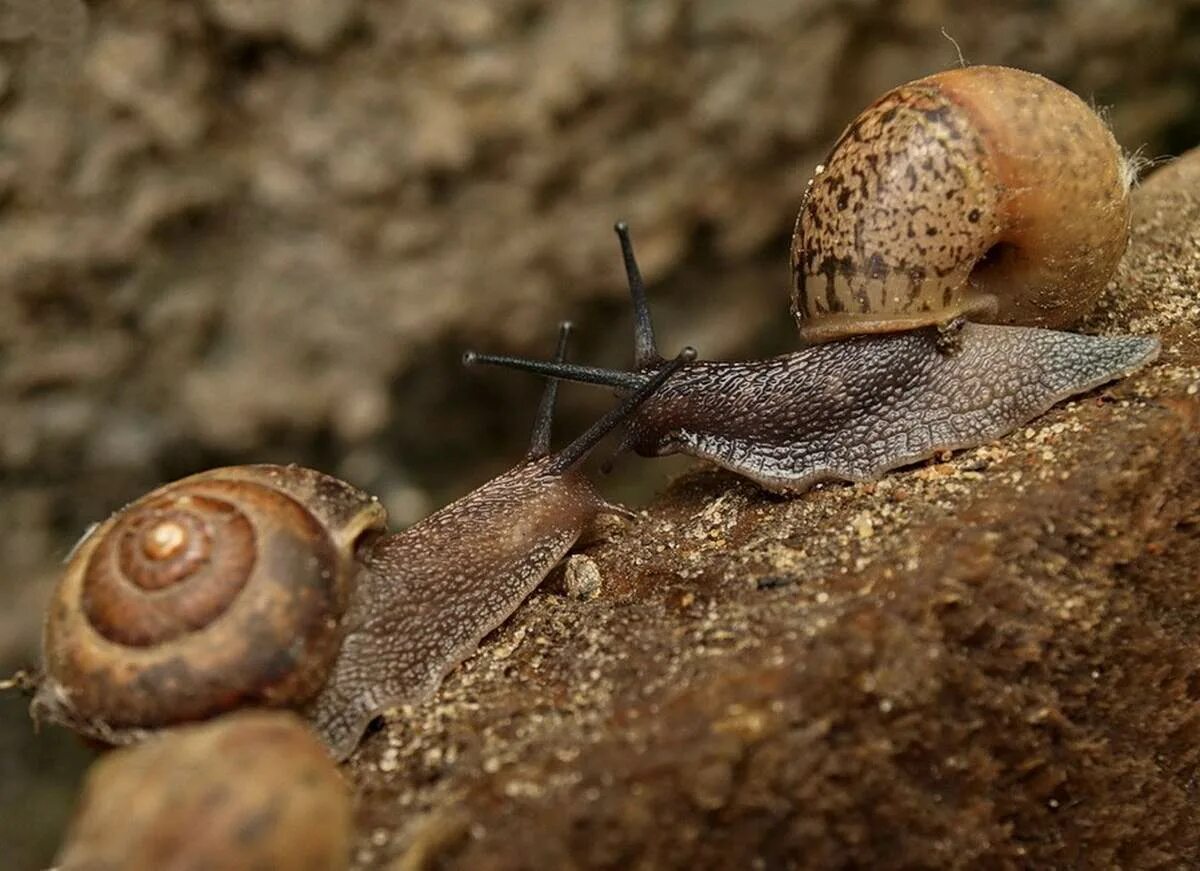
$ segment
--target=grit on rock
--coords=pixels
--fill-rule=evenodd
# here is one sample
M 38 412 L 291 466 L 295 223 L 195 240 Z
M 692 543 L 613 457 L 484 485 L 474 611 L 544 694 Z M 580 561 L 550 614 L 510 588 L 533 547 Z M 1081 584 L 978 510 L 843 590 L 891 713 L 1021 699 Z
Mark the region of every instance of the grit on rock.
M 350 768 L 362 791 L 356 861 L 361 867 L 780 867 L 801 857 L 805 867 L 1191 867 L 1200 861 L 1200 820 L 1195 785 L 1200 756 L 1200 156 L 1200 150 L 1156 174 L 1137 192 L 1133 246 L 1088 330 L 1158 332 L 1165 348 L 1159 363 L 1121 383 L 1058 408 L 1001 442 L 857 486 L 826 486 L 795 500 L 775 499 L 721 472 L 697 471 L 681 477 L 630 527 L 607 525 L 585 552 L 603 578 L 599 598 L 579 601 L 549 582 L 424 705 L 395 712 L 358 752 Z

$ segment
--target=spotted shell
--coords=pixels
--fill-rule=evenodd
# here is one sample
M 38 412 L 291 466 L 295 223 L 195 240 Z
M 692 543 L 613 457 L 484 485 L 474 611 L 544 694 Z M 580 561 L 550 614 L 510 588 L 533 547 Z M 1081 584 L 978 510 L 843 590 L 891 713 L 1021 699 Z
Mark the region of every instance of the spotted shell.
M 92 531 L 76 548 L 53 595 L 43 630 L 44 680 L 33 703 L 34 714 L 114 744 L 134 739 L 139 731 L 207 718 L 242 705 L 294 707 L 316 695 L 331 671 L 343 631 L 341 623 L 356 578 L 355 546 L 366 533 L 383 528 L 386 515 L 376 499 L 334 478 L 300 467 L 244 466 L 210 471 L 169 484 L 135 501 Z
M 809 184 L 796 224 L 791 253 L 793 275 L 792 310 L 803 340 L 814 343 L 856 334 L 888 332 L 948 321 L 960 315 L 987 322 L 1059 328 L 1075 322 L 1093 306 L 1124 252 L 1129 230 L 1131 170 L 1108 127 L 1078 96 L 1039 75 L 1009 68 L 981 66 L 947 71 L 903 85 L 882 96 L 849 125 Z

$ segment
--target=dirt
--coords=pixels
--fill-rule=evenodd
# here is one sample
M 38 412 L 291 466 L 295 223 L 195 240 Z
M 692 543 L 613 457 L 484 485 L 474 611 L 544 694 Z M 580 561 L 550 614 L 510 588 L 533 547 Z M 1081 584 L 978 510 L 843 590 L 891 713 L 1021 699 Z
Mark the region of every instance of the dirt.
M 1153 158 L 1200 141 L 1200 28 L 1192 0 L 1091 4 L 1002 2 L 982 17 L 968 0 L 833 3 L 826 0 L 365 3 L 358 0 L 144 3 L 127 0 L 8 0 L 0 5 L 0 668 L 34 661 L 42 605 L 64 555 L 89 524 L 157 484 L 209 466 L 291 460 L 336 473 L 382 496 L 399 526 L 460 494 L 520 456 L 539 385 L 525 377 L 459 371 L 463 347 L 545 354 L 559 317 L 578 322 L 578 357 L 618 366 L 629 359 L 629 323 L 611 222 L 630 220 L 666 348 L 692 342 L 709 358 L 765 356 L 795 342 L 786 313 L 786 240 L 809 172 L 856 110 L 896 83 L 966 60 L 1017 65 L 1050 75 L 1108 110 L 1119 140 Z M 1195 238 L 1182 233 L 1191 195 L 1158 188 L 1179 201 L 1139 214 L 1134 248 L 1093 329 L 1162 332 L 1167 348 L 1160 364 L 1123 386 L 1059 410 L 1001 444 L 864 488 L 824 488 L 795 503 L 776 502 L 720 474 L 683 477 L 651 506 L 648 518 L 585 553 L 562 596 L 553 585 L 533 599 L 487 651 L 451 682 L 438 701 L 363 749 L 362 865 L 423 856 L 505 864 L 496 837 L 520 844 L 532 814 L 545 823 L 547 849 L 571 850 L 578 865 L 703 855 L 716 822 L 748 857 L 753 827 L 764 844 L 871 844 L 877 832 L 947 825 L 946 845 L 984 836 L 925 805 L 983 794 L 979 774 L 951 777 L 916 751 L 898 763 L 880 743 L 895 721 L 816 727 L 824 693 L 877 707 L 873 689 L 849 698 L 851 661 L 810 654 L 817 642 L 856 644 L 862 664 L 919 653 L 951 632 L 916 588 L 874 611 L 850 589 L 903 590 L 934 571 L 928 547 L 910 574 L 901 542 L 943 542 L 971 554 L 941 568 L 927 595 L 955 582 L 991 603 L 960 571 L 1006 576 L 1016 602 L 1038 563 L 973 531 L 1029 528 L 1029 553 L 1056 548 L 1066 562 L 1055 582 L 1132 596 L 1128 620 L 1148 613 L 1077 501 L 1094 487 L 1096 523 L 1137 506 L 1151 481 L 1182 488 L 1190 382 L 1197 359 Z M 29 737 L 21 706 L 0 698 L 0 839 L 47 862 L 85 755 L 60 734 Z M 1166 532 L 1177 498 L 1164 496 L 1140 535 L 1159 552 L 1120 557 L 1167 600 L 1190 535 Z M 905 716 L 936 719 L 935 692 L 968 708 L 990 640 L 967 641 L 959 678 L 933 664 Z M 898 770 L 910 777 L 911 812 L 866 825 L 843 785 L 892 783 Z M 627 462 L 607 489 L 642 504 L 678 465 Z M 560 438 L 592 421 L 610 400 L 599 391 L 564 391 Z M 1030 823 L 1007 804 L 974 803 L 962 820 L 993 819 L 989 845 Z M 1033 500 L 1067 516 L 1081 554 L 1036 531 Z M 726 701 L 757 717 L 780 697 L 759 738 L 724 723 Z M 826 749 L 875 746 L 875 780 L 847 758 L 825 765 Z M 1082 823 L 1042 837 L 1049 844 L 1087 842 Z M 509 760 L 527 752 L 539 780 L 514 779 Z M 1000 601 L 993 632 L 1026 638 Z M 840 820 L 822 801 L 849 807 L 836 840 L 816 820 Z M 1060 768 L 1069 736 L 1033 754 Z M 719 758 L 683 773 L 690 743 Z M 855 607 L 899 633 L 859 631 Z M 510 698 L 508 675 L 534 681 L 528 697 Z M 1034 677 L 1077 661 L 1047 652 Z M 1138 692 L 1160 685 L 1130 663 Z M 755 786 L 758 765 L 784 779 Z M 1151 298 L 1149 276 L 1176 291 Z M 983 496 L 1008 493 L 1011 515 Z M 1172 632 L 1187 623 L 1159 603 Z M 693 812 L 667 802 L 697 794 Z

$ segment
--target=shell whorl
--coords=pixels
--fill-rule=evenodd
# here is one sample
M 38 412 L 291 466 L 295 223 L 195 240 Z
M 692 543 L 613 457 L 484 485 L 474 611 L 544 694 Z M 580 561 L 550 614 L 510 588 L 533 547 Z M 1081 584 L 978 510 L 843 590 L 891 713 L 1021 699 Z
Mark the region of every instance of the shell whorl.
M 122 514 L 97 541 L 81 574 L 81 607 L 88 622 L 104 639 L 130 647 L 151 647 L 201 629 L 220 617 L 242 591 L 254 568 L 256 540 L 254 524 L 237 505 L 238 494 L 226 486 L 210 484 L 199 492 L 183 494 L 178 491 L 165 493 Z M 294 510 L 286 502 L 274 510 Z
M 43 641 L 47 679 L 34 706 L 51 719 L 94 725 L 101 738 L 124 729 L 143 729 L 202 719 L 243 704 L 295 707 L 313 696 L 329 676 L 341 637 L 341 621 L 355 580 L 354 542 L 366 531 L 383 528 L 384 512 L 374 498 L 326 475 L 293 467 L 252 466 L 215 470 L 170 484 L 133 502 L 92 532 L 74 552 L 50 604 Z
M 1090 310 L 1125 250 L 1130 216 L 1129 177 L 1123 155 L 1105 123 L 1076 95 L 1036 74 L 1000 67 L 974 67 L 943 72 L 893 89 L 865 110 L 844 132 L 806 190 L 792 242 L 792 310 L 804 341 L 819 342 L 855 334 L 901 330 L 947 321 L 961 314 L 981 321 L 1061 328 Z

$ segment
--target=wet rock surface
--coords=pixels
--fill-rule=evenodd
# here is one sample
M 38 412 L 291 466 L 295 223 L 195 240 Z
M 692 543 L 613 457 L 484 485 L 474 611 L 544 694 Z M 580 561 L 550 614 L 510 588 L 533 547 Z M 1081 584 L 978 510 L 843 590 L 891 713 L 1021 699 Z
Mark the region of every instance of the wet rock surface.
M 1165 343 L 1160 361 L 1128 380 L 1059 407 L 1001 442 L 856 486 L 823 486 L 796 500 L 780 500 L 721 472 L 699 470 L 680 477 L 633 523 L 607 521 L 583 550 L 602 578 L 595 599 L 571 598 L 566 580 L 553 578 L 447 682 L 431 703 L 395 712 L 362 747 L 349 768 L 360 789 L 358 866 L 403 868 L 644 867 L 1187 867 L 1200 860 L 1200 463 L 1200 151 L 1160 171 L 1138 192 L 1133 246 L 1090 329 L 1158 332 Z

